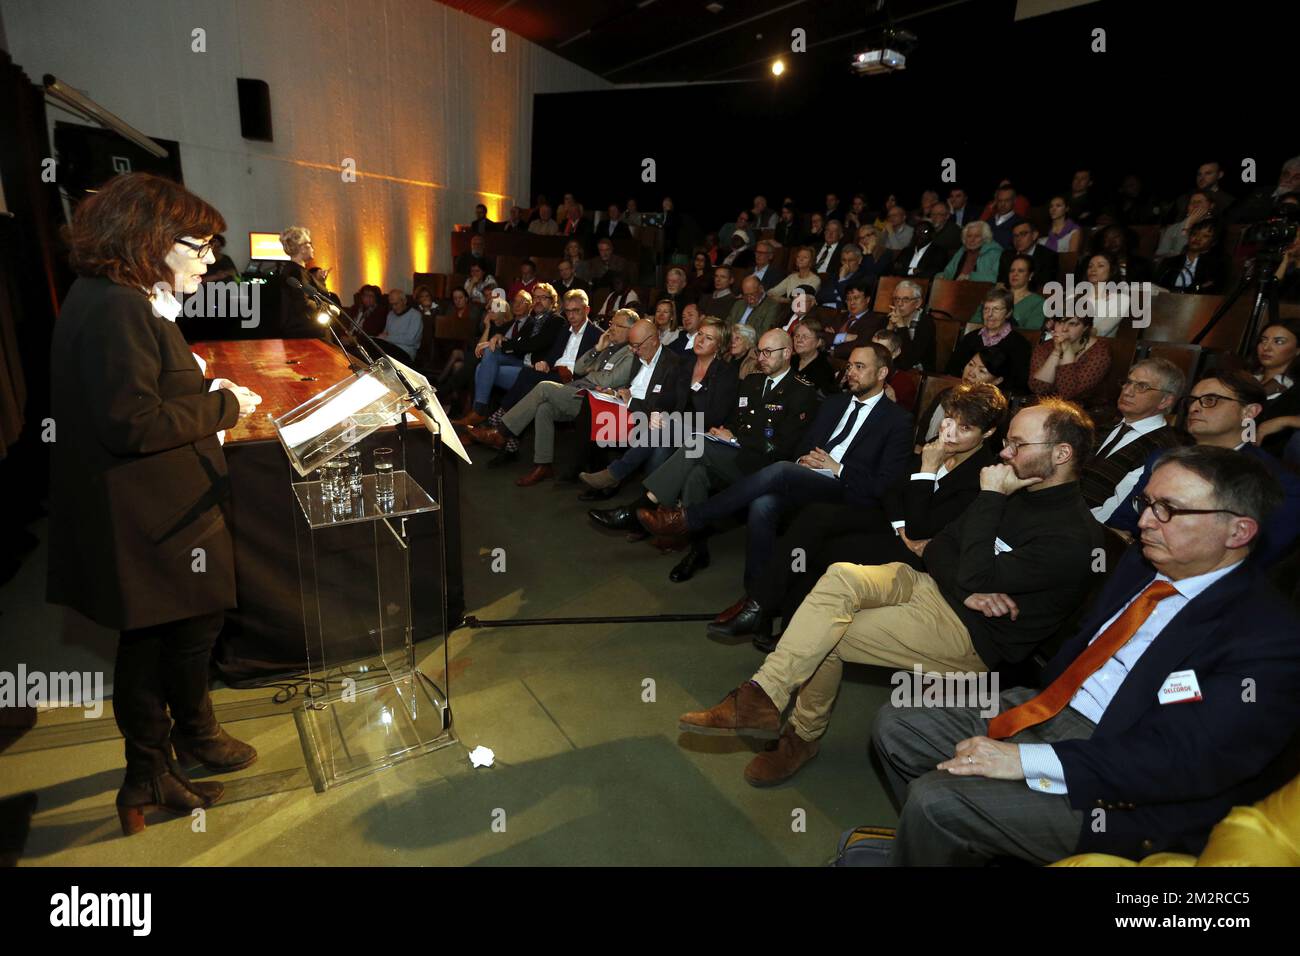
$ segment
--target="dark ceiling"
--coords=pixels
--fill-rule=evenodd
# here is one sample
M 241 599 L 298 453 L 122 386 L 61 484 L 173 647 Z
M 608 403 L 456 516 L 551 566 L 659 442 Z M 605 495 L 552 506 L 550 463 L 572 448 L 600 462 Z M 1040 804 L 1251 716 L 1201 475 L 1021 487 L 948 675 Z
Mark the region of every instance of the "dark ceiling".
M 843 71 L 851 55 L 866 46 L 890 21 L 921 34 L 921 50 L 926 30 L 961 31 L 974 42 L 980 33 L 993 38 L 1013 22 L 1015 0 L 891 0 L 883 5 L 871 0 L 586 0 L 443 0 L 447 5 L 507 29 L 617 84 L 749 80 L 763 76 L 778 53 L 789 56 L 793 29 L 805 29 L 809 60 L 793 60 L 792 68 L 814 63 Z

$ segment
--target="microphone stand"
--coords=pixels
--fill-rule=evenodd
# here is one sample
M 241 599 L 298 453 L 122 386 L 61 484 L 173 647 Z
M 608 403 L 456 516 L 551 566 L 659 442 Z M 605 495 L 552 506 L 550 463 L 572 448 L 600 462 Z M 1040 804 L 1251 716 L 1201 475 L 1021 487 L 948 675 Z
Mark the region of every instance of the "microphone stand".
M 336 318 L 344 320 L 354 344 L 372 368 L 377 363 L 355 337 L 359 334 L 378 354 L 384 351 L 356 320 L 321 293 L 293 277 L 289 277 L 286 281 L 287 285 L 300 291 Z M 432 413 L 427 396 L 410 382 L 399 367 L 390 362 L 390 367 L 407 393 L 407 397 L 415 407 L 429 415 Z

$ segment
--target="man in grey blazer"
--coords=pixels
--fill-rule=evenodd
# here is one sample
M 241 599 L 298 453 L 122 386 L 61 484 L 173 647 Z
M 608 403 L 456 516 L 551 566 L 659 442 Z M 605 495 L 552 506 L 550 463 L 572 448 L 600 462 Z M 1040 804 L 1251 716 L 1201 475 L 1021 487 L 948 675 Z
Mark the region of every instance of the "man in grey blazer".
M 780 309 L 775 300 L 769 298 L 760 280 L 750 275 L 742 281 L 742 297 L 733 304 L 727 318 L 728 326 L 746 324 L 755 328 L 756 335 L 760 337 L 777 323 L 781 316 Z
M 502 424 L 512 435 L 519 436 L 535 422 L 534 465 L 548 465 L 554 462 L 554 422 L 576 419 L 585 399 L 579 392 L 592 387 L 620 388 L 629 384 L 635 372 L 633 351 L 626 346 L 628 332 L 639 318 L 635 310 L 619 309 L 612 318 L 609 329 L 602 334 L 596 345 L 579 357 L 574 367 L 574 379 L 569 382 L 543 381 L 536 386 L 503 417 Z

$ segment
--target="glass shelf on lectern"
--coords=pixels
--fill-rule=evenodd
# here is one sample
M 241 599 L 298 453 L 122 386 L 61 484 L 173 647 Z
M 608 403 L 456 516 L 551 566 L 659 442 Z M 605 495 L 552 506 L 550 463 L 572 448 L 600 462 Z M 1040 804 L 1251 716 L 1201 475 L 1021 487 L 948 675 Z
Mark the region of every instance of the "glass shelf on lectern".
M 401 517 L 438 510 L 439 505 L 405 470 L 392 472 L 393 500 L 391 505 L 384 506 L 378 499 L 376 492 L 376 475 L 370 474 L 362 475 L 362 492 L 352 494 L 347 505 L 341 507 L 324 492 L 322 481 L 296 482 L 292 484 L 295 495 L 309 526 L 313 530 L 378 519 Z

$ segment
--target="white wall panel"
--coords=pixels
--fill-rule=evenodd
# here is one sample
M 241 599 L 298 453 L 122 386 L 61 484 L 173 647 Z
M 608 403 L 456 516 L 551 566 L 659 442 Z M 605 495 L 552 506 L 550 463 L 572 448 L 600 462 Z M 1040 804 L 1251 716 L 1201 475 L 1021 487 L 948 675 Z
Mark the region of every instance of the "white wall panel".
M 491 53 L 490 24 L 429 0 L 0 0 L 0 6 L 12 58 L 34 79 L 51 72 L 147 134 L 179 141 L 186 185 L 222 209 L 233 259 L 243 265 L 248 231 L 276 231 L 293 223 L 311 228 L 319 261 L 336 269 L 330 283 L 346 300 L 362 282 L 405 288 L 413 271 L 450 269 L 448 234 L 453 224 L 470 220 L 474 203 L 485 202 L 492 218 L 502 218 L 511 203 L 528 201 L 532 94 L 606 88 L 604 80 L 512 34 L 505 53 Z M 240 137 L 235 77 L 263 79 L 270 84 L 274 143 L 249 142 Z M 344 184 L 337 168 L 345 157 L 357 160 L 357 182 Z M 191 52 L 191 30 L 206 29 L 207 53 Z M 68 115 L 51 108 L 51 119 L 74 121 Z

